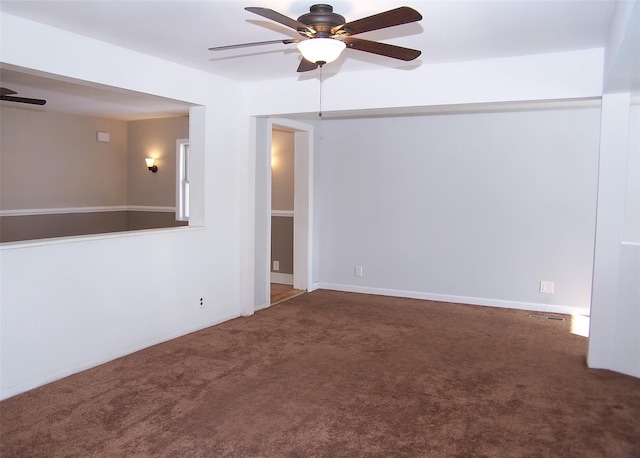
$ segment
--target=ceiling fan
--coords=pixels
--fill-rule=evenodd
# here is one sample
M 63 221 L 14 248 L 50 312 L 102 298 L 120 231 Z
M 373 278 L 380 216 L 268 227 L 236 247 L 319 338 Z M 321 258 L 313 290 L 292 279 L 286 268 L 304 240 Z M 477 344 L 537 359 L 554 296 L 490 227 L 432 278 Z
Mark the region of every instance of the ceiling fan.
M 287 44 L 296 43 L 303 57 L 297 71 L 302 72 L 313 70 L 337 59 L 344 49 L 348 48 L 406 61 L 414 60 L 420 55 L 422 51 L 353 37 L 353 35 L 408 23 L 419 21 L 423 18 L 415 9 L 404 6 L 347 23 L 343 16 L 333 12 L 333 6 L 326 4 L 317 4 L 310 7 L 310 12 L 303 15 L 296 20 L 268 8 L 254 7 L 246 7 L 245 10 L 282 24 L 297 31 L 304 38 L 294 38 L 247 43 L 208 48 L 212 51 L 224 50 L 252 46 L 278 43 Z
M 39 99 L 29 98 L 14 96 L 18 92 L 2 87 L 0 89 L 0 101 L 6 101 L 22 103 L 37 105 L 45 105 L 47 100 Z

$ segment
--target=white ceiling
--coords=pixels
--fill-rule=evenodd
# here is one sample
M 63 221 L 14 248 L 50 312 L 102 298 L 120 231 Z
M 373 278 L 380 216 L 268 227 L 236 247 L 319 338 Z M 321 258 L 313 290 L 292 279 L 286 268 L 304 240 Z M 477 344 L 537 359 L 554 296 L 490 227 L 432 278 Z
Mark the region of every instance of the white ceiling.
M 278 44 L 216 52 L 208 51 L 209 47 L 268 40 L 298 37 L 293 30 L 244 10 L 244 6 L 259 6 L 273 9 L 294 19 L 307 12 L 313 2 L 273 0 L 244 1 L 88 0 L 58 1 L 0 0 L 1 11 L 240 81 L 246 82 L 293 77 L 310 78 L 316 72 L 296 73 L 300 57 L 295 45 Z M 350 21 L 402 6 L 409 6 L 422 13 L 423 21 L 357 35 L 363 38 L 422 50 L 422 55 L 415 61 L 407 62 L 347 49 L 338 60 L 324 67 L 324 73 L 363 71 L 385 68 L 409 68 L 426 64 L 586 49 L 604 46 L 615 5 L 615 0 L 502 0 L 498 1 L 464 0 L 395 2 L 371 0 L 366 2 L 333 1 L 334 10 Z M 187 113 L 188 105 L 184 103 L 101 87 L 82 85 L 60 79 L 22 73 L 17 69 L 5 65 L 0 67 L 1 86 L 16 90 L 20 96 L 48 99 L 47 107 L 55 106 L 61 111 L 122 119 L 137 119 Z
M 244 10 L 244 6 L 259 6 L 273 9 L 294 19 L 307 12 L 314 1 L 250 0 L 221 1 L 95 0 L 58 1 L 0 0 L 0 7 L 2 11 L 127 48 L 241 81 L 251 81 L 291 77 L 295 75 L 300 56 L 295 46 L 279 44 L 214 52 L 208 51 L 209 47 L 249 42 L 300 37 L 294 30 Z M 391 67 L 408 67 L 424 64 L 584 49 L 604 46 L 615 2 L 611 0 L 518 0 L 486 1 L 475 0 L 415 1 L 406 2 L 378 1 L 357 2 L 339 0 L 332 3 L 334 10 L 350 21 L 402 6 L 411 6 L 423 15 L 422 21 L 358 35 L 364 38 L 421 50 L 422 54 L 417 61 L 405 62 L 353 50 L 346 50 L 339 60 L 324 67 L 326 73 L 369 70 Z
M 53 111 L 71 114 L 128 121 L 134 120 L 187 115 L 191 105 L 183 102 L 131 91 L 77 81 L 50 75 L 28 73 L 21 69 L 0 64 L 0 83 L 2 87 L 6 87 L 17 92 L 17 96 L 29 98 L 45 99 L 48 103 L 44 106 L 28 105 L 2 101 L 0 105 L 34 111 Z

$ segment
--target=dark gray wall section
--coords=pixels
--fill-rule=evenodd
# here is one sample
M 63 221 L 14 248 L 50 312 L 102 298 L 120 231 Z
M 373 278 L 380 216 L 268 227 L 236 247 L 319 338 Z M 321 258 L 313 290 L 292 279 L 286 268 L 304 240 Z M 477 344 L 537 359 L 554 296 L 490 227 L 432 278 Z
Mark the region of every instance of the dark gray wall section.
M 136 211 L 129 211 L 127 214 L 127 222 L 128 230 L 136 230 L 171 227 L 188 226 L 188 222 L 180 221 L 175 221 L 175 213 L 169 212 L 158 212 Z
M 288 274 L 293 274 L 293 225 L 294 219 L 291 217 L 272 216 L 271 221 L 272 222 L 271 257 L 272 261 L 277 260 L 280 266 L 279 273 Z
M 188 225 L 183 222 L 175 221 L 175 214 L 170 212 L 113 211 L 115 212 L 96 212 L 16 216 L 6 216 L 0 218 L 0 242 L 8 242 L 60 237 L 85 235 L 135 230 L 181 226 Z

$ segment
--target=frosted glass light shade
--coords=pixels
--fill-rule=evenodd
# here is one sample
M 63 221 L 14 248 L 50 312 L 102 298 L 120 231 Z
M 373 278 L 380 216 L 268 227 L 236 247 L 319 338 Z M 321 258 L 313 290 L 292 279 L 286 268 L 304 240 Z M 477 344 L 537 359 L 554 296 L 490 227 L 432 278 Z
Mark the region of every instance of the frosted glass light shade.
M 158 167 L 159 166 L 155 165 L 155 159 L 153 158 L 145 158 L 146 166 L 147 164 L 148 169 L 154 173 L 155 173 L 158 171 Z
M 297 46 L 305 59 L 310 62 L 315 63 L 321 63 L 319 62 L 329 63 L 337 59 L 346 47 L 345 43 L 337 39 L 325 38 L 314 38 L 302 41 Z

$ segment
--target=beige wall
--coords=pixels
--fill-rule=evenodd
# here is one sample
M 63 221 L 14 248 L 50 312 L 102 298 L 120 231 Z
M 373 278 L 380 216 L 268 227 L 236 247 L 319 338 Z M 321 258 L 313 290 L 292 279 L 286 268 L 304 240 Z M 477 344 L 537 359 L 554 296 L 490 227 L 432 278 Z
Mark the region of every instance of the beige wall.
M 292 211 L 294 208 L 294 133 L 274 129 L 272 133 L 272 210 L 287 210 Z
M 178 117 L 153 119 L 137 121 L 129 121 L 128 127 L 128 204 L 136 206 L 175 206 L 176 188 L 176 140 L 189 138 L 189 116 Z M 148 170 L 144 160 L 147 157 L 155 157 L 159 172 L 153 173 Z
M 120 206 L 127 204 L 127 129 L 126 122 L 99 118 L 82 117 L 3 105 L 1 109 L 0 154 L 0 209 L 5 210 L 106 206 Z M 110 132 L 110 143 L 98 143 L 95 136 L 98 131 Z
M 126 122 L 108 119 L 78 116 L 19 107 L 1 106 L 0 167 L 0 210 L 13 210 L 113 206 L 175 206 L 176 139 L 189 138 L 189 116 Z M 159 171 L 153 174 L 146 168 L 144 157 L 156 157 Z M 96 136 L 98 131 L 110 133 L 109 143 L 98 142 Z

